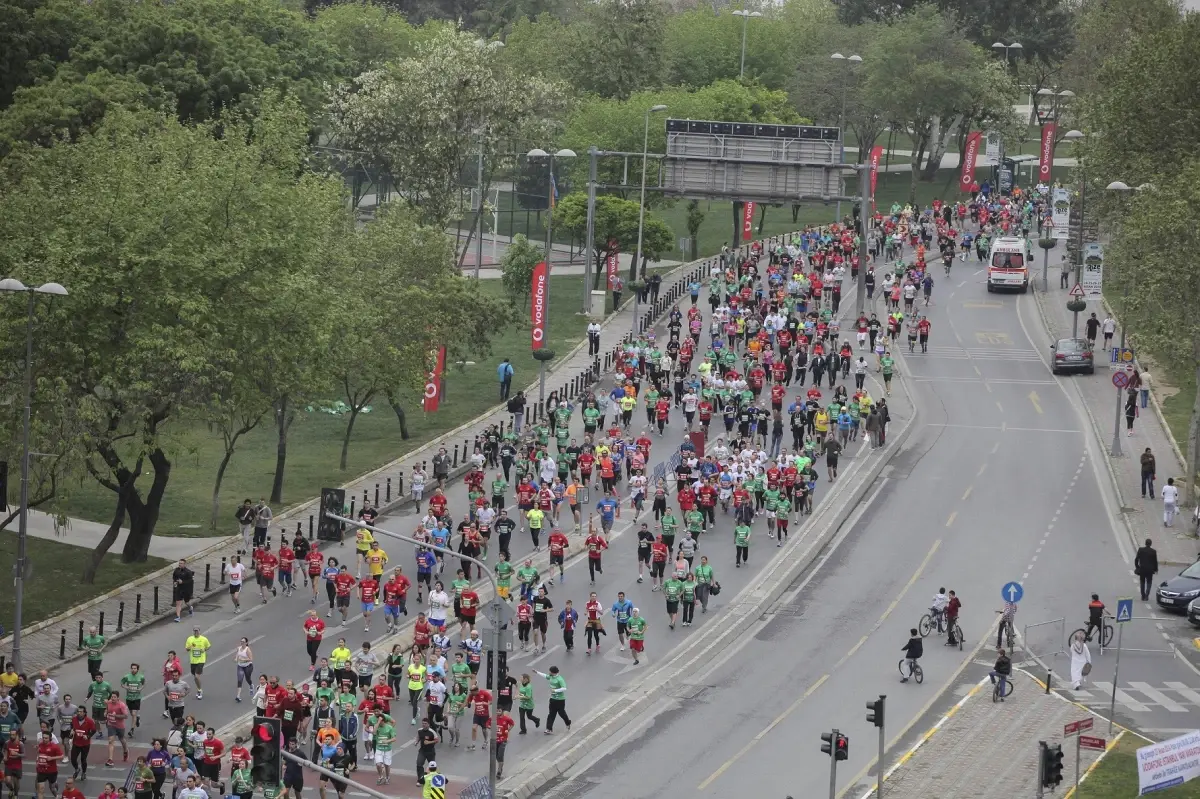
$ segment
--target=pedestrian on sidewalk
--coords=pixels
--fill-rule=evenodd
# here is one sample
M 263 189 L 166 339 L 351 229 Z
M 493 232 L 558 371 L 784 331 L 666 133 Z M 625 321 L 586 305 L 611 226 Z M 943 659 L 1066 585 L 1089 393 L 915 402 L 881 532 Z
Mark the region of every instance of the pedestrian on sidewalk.
M 1101 328 L 1103 336 L 1103 351 L 1109 350 L 1112 345 L 1112 341 L 1116 328 L 1116 322 L 1111 316 L 1107 316 L 1101 323 Z
M 1151 378 L 1149 371 L 1145 371 L 1140 374 L 1140 383 L 1139 387 L 1140 401 L 1140 405 L 1143 409 L 1147 408 L 1150 394 Z
M 251 535 L 254 527 L 256 512 L 250 498 L 246 498 L 241 506 L 236 510 L 235 515 L 238 521 L 241 535 L 243 540 L 243 551 L 247 552 L 251 551 Z
M 1143 499 L 1155 497 L 1154 482 L 1156 475 L 1156 459 L 1150 447 L 1146 447 L 1140 458 L 1141 472 L 1141 495 Z
M 500 387 L 500 401 L 508 401 L 512 378 L 514 373 L 514 369 L 509 359 L 505 358 L 499 365 L 497 369 L 497 374 Z
M 1163 503 L 1163 522 L 1165 527 L 1172 527 L 1177 510 L 1179 492 L 1175 484 L 1174 478 L 1168 478 L 1167 484 L 1163 486 L 1161 492 Z
M 253 535 L 252 548 L 258 548 L 262 546 L 266 543 L 268 530 L 273 517 L 272 511 L 267 504 L 265 498 L 260 498 L 259 502 L 254 508 L 254 530 Z
M 1100 327 L 1100 320 L 1098 320 L 1095 313 L 1091 313 L 1090 317 L 1085 321 L 1085 334 L 1090 349 L 1094 349 L 1094 347 Z
M 589 344 L 589 355 L 592 356 L 598 355 L 600 351 L 600 343 L 601 327 L 597 322 L 593 321 L 587 325 L 587 333 Z
M 615 314 L 620 305 L 623 288 L 623 282 L 620 277 L 614 277 L 610 283 L 610 287 L 612 294 L 612 309 Z
M 1090 650 L 1082 633 L 1077 632 L 1072 639 L 1070 651 L 1071 659 L 1071 672 L 1072 690 L 1079 690 L 1086 677 L 1090 674 L 1092 668 Z
M 1139 577 L 1140 592 L 1142 601 L 1148 601 L 1153 583 L 1153 578 L 1158 570 L 1158 562 L 1156 550 L 1152 547 L 1152 540 L 1147 538 L 1143 547 L 1139 548 L 1135 556 L 1134 565 L 1134 571 Z
M 1131 389 L 1127 394 L 1125 405 L 1125 413 L 1127 429 L 1127 436 L 1132 436 L 1134 423 L 1139 411 L 1137 404 L 1137 392 Z

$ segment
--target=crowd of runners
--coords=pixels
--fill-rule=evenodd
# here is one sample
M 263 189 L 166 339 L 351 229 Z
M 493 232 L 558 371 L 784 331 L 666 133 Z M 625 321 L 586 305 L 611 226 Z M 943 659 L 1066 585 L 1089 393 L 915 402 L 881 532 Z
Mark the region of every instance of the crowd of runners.
M 414 727 L 417 782 L 425 785 L 440 745 L 487 751 L 494 736 L 501 777 L 510 733 L 570 731 L 564 667 L 505 673 L 491 690 L 480 683 L 487 653 L 476 625 L 483 600 L 475 558 L 491 565 L 502 599 L 513 606 L 519 650 L 545 653 L 552 634 L 572 653 L 580 627 L 588 657 L 613 644 L 634 665 L 679 626 L 690 627 L 722 591 L 717 572 L 759 562 L 771 542 L 781 548 L 813 512 L 814 497 L 836 479 L 847 449 L 870 450 L 887 445 L 895 348 L 906 334 L 910 352 L 925 351 L 932 327 L 920 310 L 932 302 L 934 257 L 946 270 L 995 233 L 1040 226 L 1044 201 L 978 197 L 970 202 L 876 213 L 865 265 L 854 226 L 812 227 L 767 251 L 757 242 L 743 258 L 729 253 L 669 311 L 664 327 L 624 345 L 605 388 L 552 404 L 543 422 L 491 428 L 472 457 L 466 504 L 452 508 L 442 475 L 431 477 L 415 466 L 410 483 L 420 522 L 404 532 L 421 543 L 394 559 L 366 527 L 353 530 L 353 548 L 318 549 L 301 534 L 282 533 L 276 546 L 255 528 L 248 563 L 233 557 L 225 573 L 235 614 L 251 581 L 258 602 L 308 600 L 309 610 L 294 637 L 303 638 L 309 677 L 301 682 L 255 673 L 253 648 L 245 637 L 232 654 L 238 703 L 244 696 L 259 714 L 279 718 L 288 749 L 341 776 L 318 778 L 319 796 L 345 795 L 350 777 L 374 767 L 376 784 L 388 785 L 402 726 Z M 20 796 L 25 761 L 33 757 L 35 794 L 81 799 L 93 745 L 101 748 L 109 765 L 129 762 L 128 742 L 155 723 L 148 753 L 136 756 L 125 783 L 93 791 L 105 799 L 221 796 L 301 795 L 306 772 L 289 761 L 281 785 L 254 785 L 245 739 L 221 740 L 198 712 L 211 644 L 197 625 L 161 662 L 103 670 L 106 641 L 94 628 L 85 639 L 90 685 L 84 697 L 63 693 L 45 671 L 31 682 L 23 675 L 0 675 L 0 742 L 7 795 Z M 380 614 L 387 634 L 411 626 L 411 643 L 381 650 L 348 637 L 352 609 L 368 634 Z M 861 275 L 870 301 L 866 314 L 843 313 L 843 290 Z M 590 582 L 573 593 L 566 588 L 567 557 L 586 552 Z M 535 552 L 548 548 L 548 567 L 512 558 L 512 535 L 528 535 Z M 602 597 L 591 588 L 607 566 L 628 575 L 626 590 Z M 163 684 L 161 722 L 141 703 L 148 679 Z M 611 544 L 614 523 L 628 516 L 636 533 L 629 546 Z M 537 694 L 545 690 L 545 716 L 537 716 Z M 377 514 L 368 506 L 359 515 L 369 526 Z M 670 430 L 683 445 L 661 443 Z M 582 435 L 571 433 L 575 416 L 582 420 Z M 460 559 L 420 544 L 455 550 Z M 247 500 L 245 524 L 256 525 Z

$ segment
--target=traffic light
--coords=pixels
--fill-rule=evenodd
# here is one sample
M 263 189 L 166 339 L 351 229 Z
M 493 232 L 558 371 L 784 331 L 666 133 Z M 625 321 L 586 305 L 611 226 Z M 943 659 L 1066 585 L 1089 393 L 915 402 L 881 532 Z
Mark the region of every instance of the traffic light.
M 269 786 L 279 785 L 282 780 L 282 757 L 281 750 L 282 740 L 280 719 L 256 716 L 253 723 L 251 754 L 252 765 L 251 778 L 253 782 Z
M 839 733 L 836 737 L 835 742 L 835 759 L 844 761 L 848 759 L 849 747 L 849 741 L 848 737 Z
M 884 717 L 885 695 L 880 695 L 878 700 L 866 703 L 867 711 L 866 720 L 875 726 L 882 729 L 884 725 Z
M 1064 756 L 1061 745 L 1047 745 L 1043 751 L 1046 759 L 1046 763 L 1043 773 L 1043 787 L 1057 787 L 1063 780 L 1063 762 Z
M 820 735 L 822 742 L 821 749 L 822 753 L 833 756 L 834 747 L 834 740 L 838 735 L 837 729 L 830 733 L 823 733 Z

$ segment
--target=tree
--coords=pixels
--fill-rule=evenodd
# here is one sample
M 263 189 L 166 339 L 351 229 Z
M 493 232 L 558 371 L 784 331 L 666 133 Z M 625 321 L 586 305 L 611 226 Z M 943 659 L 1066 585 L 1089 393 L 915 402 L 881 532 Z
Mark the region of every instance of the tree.
M 346 74 L 355 76 L 412 55 L 417 42 L 431 35 L 440 26 L 434 23 L 419 29 L 411 26 L 404 16 L 385 6 L 367 2 L 343 2 L 319 9 L 313 18 L 312 24 L 332 51 L 340 55 Z
M 639 203 L 608 195 L 601 195 L 596 198 L 594 213 L 594 236 L 596 244 L 593 289 L 600 287 L 600 278 L 605 272 L 603 266 L 610 255 L 622 252 L 635 254 L 637 250 Z M 646 261 L 656 261 L 674 248 L 672 230 L 666 223 L 648 210 L 644 216 L 642 241 L 643 269 Z M 569 194 L 558 202 L 554 211 L 553 223 L 557 229 L 569 230 L 579 237 L 586 237 L 587 221 L 587 197 L 584 193 Z M 629 280 L 635 280 L 638 273 L 638 264 L 631 258 Z
M 90 5 L 67 0 L 0 0 L 0 109 L 6 108 L 11 102 L 17 89 L 32 85 L 36 80 L 49 78 L 58 64 L 69 60 L 71 48 L 92 33 L 95 14 Z
M 723 79 L 738 79 L 741 67 L 743 19 L 727 13 L 716 14 L 707 6 L 699 6 L 682 13 L 672 15 L 666 20 L 664 46 L 665 84 L 698 88 Z M 795 53 L 806 51 L 810 42 L 806 32 L 799 31 L 782 9 L 768 8 L 761 18 L 749 20 L 746 29 L 746 77 L 775 90 L 786 88 L 795 71 Z M 832 9 L 826 2 L 820 6 L 832 15 Z
M 572 36 L 568 34 L 567 26 L 560 18 L 548 13 L 543 13 L 535 17 L 523 17 L 513 22 L 505 39 L 505 46 L 500 56 L 515 72 L 554 81 L 569 81 L 568 64 L 571 59 Z
M 485 164 L 495 165 L 512 141 L 545 141 L 548 127 L 560 108 L 563 97 L 562 88 L 545 80 L 517 73 L 491 50 L 478 45 L 474 36 L 442 30 L 427 42 L 417 46 L 417 55 L 362 75 L 335 91 L 330 106 L 332 135 L 337 144 L 360 155 L 362 165 L 386 174 L 422 223 L 444 230 L 461 206 L 461 177 L 468 163 L 474 163 L 482 147 Z M 481 196 L 486 196 L 491 176 L 485 173 Z
M 1080 6 L 1075 27 L 1075 46 L 1065 60 L 1063 71 L 1064 83 L 1082 97 L 1087 97 L 1102 87 L 1099 74 L 1104 64 L 1118 57 L 1125 48 L 1137 40 L 1167 30 L 1181 20 L 1180 5 L 1176 0 L 1084 0 Z
M 521 308 L 527 307 L 530 295 L 533 271 L 537 264 L 544 260 L 544 252 L 542 248 L 533 244 L 522 234 L 518 234 L 507 247 L 504 254 L 501 258 L 502 282 L 505 292 L 514 307 Z
M 571 83 L 580 90 L 604 97 L 626 99 L 636 92 L 659 86 L 663 76 L 663 39 L 666 27 L 667 9 L 662 0 L 597 0 L 584 6 L 579 19 L 568 27 L 573 56 L 569 64 Z
M 855 26 L 829 25 L 822 27 L 822 46 L 799 53 L 794 77 L 789 81 L 789 93 L 798 112 L 820 124 L 837 126 L 843 119 L 847 133 L 852 134 L 858 146 L 858 159 L 862 162 L 889 120 L 883 116 L 874 96 L 869 93 L 870 78 L 886 67 L 867 58 L 860 64 L 830 58 L 835 51 L 848 57 L 857 54 L 861 57 L 869 53 L 874 39 L 880 35 L 880 26 L 873 23 Z
M 700 201 L 693 199 L 688 201 L 687 208 L 686 226 L 689 234 L 690 242 L 690 249 L 689 258 L 694 261 L 698 259 L 698 236 L 705 218 L 705 212 L 700 209 Z
M 351 225 L 338 180 L 303 170 L 307 154 L 307 116 L 296 100 L 278 101 L 267 97 L 261 114 L 253 121 L 224 120 L 219 124 L 186 127 L 163 115 L 151 126 L 118 108 L 109 112 L 95 134 L 45 148 L 22 145 L 0 163 L 0 271 L 34 285 L 52 280 L 67 286 L 71 296 L 46 308 L 39 352 L 51 377 L 39 382 L 35 403 L 43 423 L 74 434 L 57 445 L 76 454 L 85 472 L 115 495 L 114 517 L 83 578 L 89 581 L 126 520 L 130 530 L 121 561 L 144 561 L 170 479 L 174 445 L 171 426 L 181 419 L 196 418 L 223 389 L 232 370 L 246 367 L 242 352 L 254 352 L 253 320 L 262 301 L 287 280 L 301 293 L 317 294 L 333 280 L 324 270 L 337 260 L 338 245 Z M 0 319 L 6 363 L 19 362 L 20 320 Z M 297 359 L 319 357 L 321 341 L 304 340 L 304 347 L 280 355 Z

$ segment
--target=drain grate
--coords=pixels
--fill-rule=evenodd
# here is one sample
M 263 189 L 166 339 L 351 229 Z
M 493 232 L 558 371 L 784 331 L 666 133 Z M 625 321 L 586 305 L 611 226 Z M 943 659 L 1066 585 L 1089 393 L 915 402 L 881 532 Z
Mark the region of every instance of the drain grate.
M 579 799 L 599 785 L 598 781 L 582 779 L 564 779 L 554 783 L 547 789 L 537 794 L 540 799 Z

